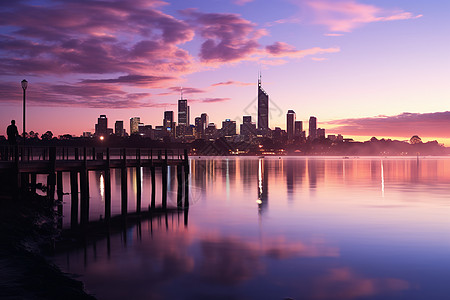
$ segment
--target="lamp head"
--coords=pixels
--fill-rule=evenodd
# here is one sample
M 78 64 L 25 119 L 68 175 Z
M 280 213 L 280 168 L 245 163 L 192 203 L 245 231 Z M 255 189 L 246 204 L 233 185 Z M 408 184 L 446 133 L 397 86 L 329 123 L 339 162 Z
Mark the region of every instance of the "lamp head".
M 21 81 L 21 84 L 23 89 L 26 90 L 28 84 L 27 79 L 26 81 L 25 79 Z

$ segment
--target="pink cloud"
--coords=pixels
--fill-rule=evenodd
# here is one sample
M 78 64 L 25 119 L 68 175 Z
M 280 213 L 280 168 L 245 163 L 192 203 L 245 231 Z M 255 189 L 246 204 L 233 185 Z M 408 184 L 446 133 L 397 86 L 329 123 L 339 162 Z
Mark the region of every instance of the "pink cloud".
M 199 56 L 202 61 L 208 63 L 220 63 L 238 61 L 246 59 L 258 53 L 260 45 L 257 40 L 267 33 L 264 30 L 256 28 L 256 24 L 249 21 L 236 14 L 214 13 L 202 13 L 192 9 L 182 11 L 185 16 L 191 18 L 191 24 L 195 24 L 202 37 L 207 40 L 202 43 Z
M 200 99 L 190 99 L 190 102 L 210 103 L 211 103 L 223 102 L 231 100 L 231 98 L 204 98 Z
M 200 89 L 189 87 L 171 87 L 167 88 L 169 91 L 170 92 L 161 93 L 157 94 L 161 96 L 176 95 L 180 95 L 182 91 L 183 95 L 185 95 L 202 93 L 206 93 L 208 91 Z
M 82 80 L 81 83 L 106 83 L 117 84 L 117 83 L 121 84 L 142 85 L 149 87 L 160 87 L 162 84 L 175 79 L 175 77 L 165 76 L 155 76 L 133 75 L 128 75 L 124 76 L 121 76 L 117 78 L 103 79 L 90 79 Z
M 116 85 L 112 85 L 101 83 L 56 84 L 42 83 L 29 84 L 27 102 L 33 106 L 57 106 L 62 107 L 66 106 L 98 108 L 114 108 L 121 109 L 141 107 L 158 107 L 168 105 L 152 102 L 150 93 L 130 93 L 123 90 Z M 21 92 L 16 83 L 7 82 L 0 84 L 0 91 L 4 102 L 18 102 L 22 101 Z
M 294 16 L 295 17 L 284 18 L 286 19 L 280 19 L 275 21 L 269 22 L 264 25 L 267 27 L 269 27 L 282 24 L 287 24 L 300 23 L 301 21 L 302 20 L 298 17 Z
M 153 75 L 188 72 L 192 70 L 194 61 L 187 51 L 181 49 L 180 45 L 194 38 L 194 30 L 185 22 L 163 13 L 156 8 L 164 3 L 160 1 L 126 1 L 91 2 L 61 1 L 46 5 L 28 5 L 20 2 L 0 9 L 0 25 L 3 29 L 3 33 L 0 37 L 0 43 L 5 46 L 1 48 L 0 68 L 3 75 L 20 73 L 31 75 L 56 74 L 96 74 L 119 73 Z
M 340 47 L 324 48 L 316 47 L 308 49 L 302 50 L 297 50 L 292 46 L 286 43 L 281 42 L 277 42 L 271 45 L 266 46 L 266 51 L 271 55 L 277 57 L 294 57 L 301 58 L 309 55 L 313 55 L 329 53 L 335 53 L 340 51 Z
M 237 6 L 238 5 L 242 6 L 246 4 L 255 1 L 253 0 L 234 0 L 234 2 Z
M 336 1 L 326 0 L 316 0 L 312 1 L 307 1 L 306 4 L 312 11 L 314 15 L 314 23 L 326 26 L 331 32 L 349 32 L 356 28 L 368 23 L 386 21 L 402 20 L 413 19 L 422 17 L 422 15 L 415 15 L 412 13 L 399 10 L 387 10 L 373 5 L 360 3 L 355 0 L 340 0 Z
M 236 81 L 231 80 L 229 81 L 216 83 L 211 85 L 212 87 L 219 86 L 238 85 L 239 86 L 247 86 L 254 85 L 254 83 L 248 83 Z
M 403 113 L 399 115 L 389 116 L 382 116 L 362 118 L 346 119 L 337 120 L 326 122 L 326 124 L 332 126 L 333 131 L 348 135 L 369 136 L 385 136 L 410 137 L 414 135 L 418 135 L 422 137 L 443 137 L 447 138 L 450 134 L 450 129 L 448 125 L 450 122 L 450 111 L 445 112 L 423 113 Z

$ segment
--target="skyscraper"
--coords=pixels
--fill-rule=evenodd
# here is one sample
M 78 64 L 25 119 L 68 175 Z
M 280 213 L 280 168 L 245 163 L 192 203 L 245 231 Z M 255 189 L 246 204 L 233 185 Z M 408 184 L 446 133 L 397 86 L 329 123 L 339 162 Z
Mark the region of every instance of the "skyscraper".
M 256 136 L 256 124 L 253 122 L 252 121 L 251 116 L 243 116 L 243 122 L 240 126 L 240 135 L 244 137 L 247 140 L 255 136 Z
M 201 136 L 203 139 L 205 132 L 205 131 L 209 123 L 209 118 L 207 114 L 206 113 L 202 113 L 200 117 L 201 119 L 202 127 L 201 132 Z
M 313 140 L 317 138 L 317 118 L 313 116 L 311 116 L 309 120 L 309 134 L 308 138 L 311 140 Z
M 174 112 L 172 111 L 165 111 L 164 114 L 163 124 L 164 130 L 168 131 L 169 132 L 173 132 L 174 128 L 173 120 L 174 114 Z
M 100 115 L 100 116 L 96 125 L 95 126 L 95 135 L 98 136 L 106 135 L 108 127 L 107 126 L 107 119 L 106 115 Z
M 287 132 L 288 140 L 293 140 L 294 138 L 295 127 L 294 126 L 296 118 L 296 115 L 294 111 L 292 110 L 288 110 L 287 115 L 287 123 L 286 128 Z
M 264 90 L 261 85 L 261 74 L 258 79 L 258 122 L 257 127 L 258 125 L 258 130 L 267 131 L 269 128 L 268 117 L 269 110 L 268 112 L 269 101 L 269 97 L 267 93 Z
M 222 122 L 222 135 L 225 136 L 232 136 L 236 135 L 236 121 L 233 121 L 229 119 L 226 119 L 226 120 Z
M 197 139 L 201 138 L 204 133 L 202 121 L 201 117 L 196 117 L 195 120 L 195 138 Z
M 122 136 L 126 135 L 124 133 L 124 127 L 123 129 L 124 122 L 122 121 L 116 121 L 115 124 L 115 135 L 118 136 L 124 137 Z
M 130 118 L 130 134 L 138 134 L 139 132 L 140 117 L 134 117 Z
M 181 99 L 179 100 L 178 101 L 178 125 L 183 125 L 187 126 L 191 123 L 189 123 L 190 119 L 189 112 L 189 107 L 187 104 L 187 100 L 185 99 Z
M 303 134 L 303 126 L 302 121 L 295 121 L 295 125 L 294 136 L 297 137 L 302 136 Z
M 184 139 L 187 129 L 188 128 L 190 124 L 189 115 L 189 107 L 187 104 L 187 100 L 183 98 L 181 93 L 181 98 L 178 102 L 178 124 L 176 130 L 176 137 Z

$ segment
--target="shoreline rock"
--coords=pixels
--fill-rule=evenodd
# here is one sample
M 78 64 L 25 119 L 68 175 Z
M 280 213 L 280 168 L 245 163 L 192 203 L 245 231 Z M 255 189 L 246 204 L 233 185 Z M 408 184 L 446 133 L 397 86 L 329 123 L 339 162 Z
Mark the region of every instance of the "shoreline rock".
M 95 297 L 86 293 L 83 288 L 83 283 L 73 278 L 73 275 L 64 273 L 55 265 L 47 260 L 42 254 L 51 250 L 59 233 L 56 227 L 56 213 L 54 209 L 54 203 L 47 198 L 36 194 L 27 193 L 16 199 L 7 195 L 0 198 L 0 267 L 0 299 L 95 299 Z

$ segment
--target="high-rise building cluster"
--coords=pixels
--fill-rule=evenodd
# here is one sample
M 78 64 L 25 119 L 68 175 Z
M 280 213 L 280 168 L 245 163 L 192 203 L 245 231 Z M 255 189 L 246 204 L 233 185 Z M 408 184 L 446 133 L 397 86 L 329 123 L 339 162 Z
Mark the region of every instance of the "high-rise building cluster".
M 239 127 L 240 131 L 239 136 L 237 133 L 237 126 L 236 121 L 229 119 L 224 120 L 219 130 L 214 123 L 210 123 L 208 113 L 203 113 L 194 119 L 194 125 L 190 121 L 190 107 L 188 104 L 188 100 L 183 98 L 182 92 L 177 104 L 178 109 L 177 114 L 178 118 L 176 123 L 174 111 L 164 111 L 162 125 L 154 126 L 142 124 L 140 116 L 130 118 L 129 131 L 130 135 L 138 135 L 154 139 L 168 141 L 179 141 L 188 142 L 197 139 L 214 140 L 221 137 L 238 141 L 246 141 L 251 142 L 260 138 L 268 138 L 285 140 L 288 144 L 306 140 L 325 139 L 325 129 L 321 128 L 317 128 L 317 118 L 313 116 L 309 117 L 308 128 L 308 136 L 306 136 L 302 121 L 296 119 L 296 114 L 294 110 L 288 110 L 286 116 L 286 131 L 277 126 L 272 130 L 269 126 L 269 95 L 262 87 L 261 75 L 259 73 L 257 88 L 257 123 L 252 121 L 252 116 L 243 116 L 242 121 Z M 108 120 L 106 115 L 100 115 L 95 126 L 95 137 L 102 137 L 115 134 L 114 135 L 122 137 L 128 135 L 122 119 L 115 122 L 114 131 L 108 127 Z M 342 135 L 329 135 L 328 138 L 334 140 L 342 140 Z M 83 136 L 91 136 L 90 132 L 84 132 Z

